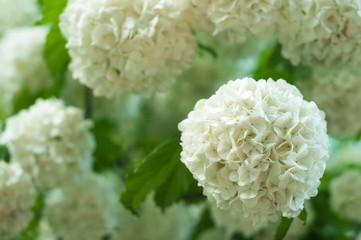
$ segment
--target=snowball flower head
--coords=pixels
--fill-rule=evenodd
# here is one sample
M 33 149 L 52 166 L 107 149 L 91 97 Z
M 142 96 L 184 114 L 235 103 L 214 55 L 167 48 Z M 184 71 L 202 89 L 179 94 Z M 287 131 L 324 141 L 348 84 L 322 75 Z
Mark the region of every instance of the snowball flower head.
M 328 140 L 324 113 L 318 109 L 315 103 L 305 101 L 298 89 L 282 80 L 274 81 L 272 79 L 256 81 L 250 78 L 245 78 L 241 80 L 230 81 L 224 85 L 210 98 L 198 101 L 193 111 L 189 113 L 188 118 L 179 124 L 183 150 L 181 154 L 181 159 L 204 188 L 204 194 L 220 208 L 236 212 L 250 218 L 255 225 L 278 220 L 280 214 L 287 217 L 296 217 L 303 208 L 304 200 L 316 195 L 320 180 L 323 174 L 328 156 Z
M 337 213 L 341 216 L 348 219 L 356 221 L 361 222 L 361 194 L 360 190 L 361 186 L 361 172 L 358 170 L 349 170 L 343 174 L 338 177 L 333 179 L 330 184 L 330 192 L 331 196 L 330 198 L 331 208 Z
M 27 227 L 33 216 L 31 209 L 36 199 L 36 191 L 30 177 L 22 169 L 19 165 L 14 163 L 8 164 L 1 160 L 0 161 L 0 220 L 1 218 L 0 233 L 1 239 L 12 239 L 19 234 Z
M 214 25 L 214 29 L 213 34 L 216 35 L 220 33 L 225 33 L 232 42 L 241 42 L 245 40 L 250 32 L 259 36 L 268 37 L 273 34 L 277 26 L 277 21 L 282 0 L 267 0 L 263 1 L 257 0 L 241 0 L 237 1 L 231 0 L 217 0 L 213 1 L 193 0 L 193 2 L 199 9 L 199 11 L 205 11 L 205 13 L 209 19 Z
M 284 7 L 281 15 L 284 16 L 283 28 L 281 28 L 282 33 L 280 40 L 283 46 L 283 55 L 291 60 L 293 64 L 298 65 L 301 61 L 303 64 L 328 66 L 335 65 L 356 65 L 360 64 L 360 59 L 361 49 L 360 45 L 361 33 L 361 18 L 360 14 L 361 6 L 361 2 L 353 0 L 331 1 L 325 0 L 303 1 L 292 0 L 287 2 L 287 6 Z
M 72 107 L 66 107 L 61 100 L 53 99 L 45 100 L 39 99 L 36 103 L 27 110 L 22 111 L 16 115 L 7 119 L 6 129 L 1 136 L 0 142 L 8 145 L 12 157 L 12 161 L 20 163 L 24 169 L 32 176 L 38 186 L 42 188 L 52 187 L 59 184 L 65 178 L 79 170 L 86 170 L 90 169 L 92 152 L 94 148 L 94 140 L 90 132 L 91 122 L 84 120 L 83 113 L 80 109 Z
M 70 66 L 74 78 L 78 78 L 81 82 L 94 90 L 94 94 L 98 96 L 113 97 L 122 93 L 147 92 L 162 88 L 174 80 L 176 75 L 180 74 L 193 58 L 195 45 L 195 40 L 190 27 L 184 16 L 185 11 L 190 3 L 186 0 L 165 1 L 161 0 L 121 0 L 117 1 L 109 0 L 72 0 L 68 5 L 60 18 L 60 27 L 64 35 L 68 39 L 67 47 L 72 58 Z
M 111 232 L 113 227 L 112 215 L 117 213 L 119 194 L 113 189 L 113 185 L 107 179 L 100 175 L 89 174 L 80 175 L 68 181 L 60 188 L 53 190 L 48 197 L 46 202 L 45 215 L 55 234 L 65 240 L 79 240 L 100 239 L 105 235 Z
M 332 69 L 326 68 L 314 68 L 310 80 L 298 80 L 297 84 L 304 95 L 306 99 L 314 101 L 326 114 L 326 118 L 328 125 L 328 133 L 333 136 L 339 138 L 351 137 L 356 135 L 361 128 L 361 110 L 359 106 L 361 99 L 360 90 L 361 92 L 361 72 L 359 69 L 347 67 L 348 68 L 336 68 Z
M 40 20 L 40 12 L 37 4 L 37 0 L 0 0 L 0 36 L 6 32 L 6 30 L 17 27 L 30 26 L 34 24 L 36 20 Z
M 8 106 L 6 111 L 11 112 L 12 101 L 18 92 L 24 87 L 32 93 L 35 93 L 44 88 L 50 86 L 52 78 L 43 55 L 43 48 L 48 30 L 48 27 L 23 27 L 25 28 L 20 28 L 9 30 L 0 41 L 0 61 L 1 65 L 0 78 L 0 92 L 5 93 L 0 95 L 0 101 L 4 106 Z

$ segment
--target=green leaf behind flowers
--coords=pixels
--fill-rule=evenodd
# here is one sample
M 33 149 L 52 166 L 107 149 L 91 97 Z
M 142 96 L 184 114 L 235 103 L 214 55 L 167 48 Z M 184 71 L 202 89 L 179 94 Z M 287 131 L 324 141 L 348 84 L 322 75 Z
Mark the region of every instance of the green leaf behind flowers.
M 157 147 L 135 168 L 128 171 L 125 190 L 121 197 L 122 203 L 134 213 L 136 213 L 139 205 L 147 196 L 150 192 L 155 191 L 155 203 L 163 209 L 178 201 L 189 196 L 193 196 L 202 193 L 201 189 L 198 187 L 196 182 L 189 171 L 180 160 L 180 154 L 181 150 L 180 141 L 180 136 L 179 134 L 165 141 Z

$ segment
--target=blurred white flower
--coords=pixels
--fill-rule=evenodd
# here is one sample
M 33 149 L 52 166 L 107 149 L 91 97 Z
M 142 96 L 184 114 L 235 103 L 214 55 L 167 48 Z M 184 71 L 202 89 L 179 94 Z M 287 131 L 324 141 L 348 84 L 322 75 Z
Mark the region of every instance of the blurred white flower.
M 44 216 L 40 221 L 38 229 L 38 234 L 36 240 L 57 240 L 57 237 L 52 230 L 50 225 L 48 221 Z
M 300 63 L 312 65 L 324 65 L 328 66 L 338 64 L 357 65 L 361 63 L 359 56 L 361 53 L 361 17 L 360 13 L 361 7 L 361 2 L 357 0 L 338 0 L 334 1 L 324 0 L 312 0 L 302 1 L 293 0 L 289 1 L 285 1 L 281 16 L 283 21 L 280 23 L 285 27 L 280 27 L 281 35 L 280 40 L 283 46 L 283 55 L 288 58 L 296 65 Z
M 265 225 L 260 225 L 254 226 L 252 223 L 252 219 L 245 217 L 237 212 L 233 211 L 226 211 L 218 208 L 212 203 L 211 210 L 212 218 L 218 228 L 223 228 L 225 231 L 225 238 L 230 239 L 234 233 L 241 233 L 244 237 L 249 238 L 251 237 L 261 230 Z
M 12 28 L 19 27 L 31 26 L 36 22 L 34 21 L 40 20 L 40 13 L 39 8 L 37 4 L 37 0 L 0 0 L 0 36 L 4 34 L 7 30 Z
M 323 68 L 317 67 L 313 69 L 313 72 L 309 80 L 301 79 L 296 83 L 306 99 L 314 101 L 326 114 L 328 133 L 335 137 L 342 138 L 355 136 L 361 128 L 361 110 L 359 104 L 361 97 L 360 93 L 361 89 L 361 70 L 359 69 L 346 67 L 342 68 Z
M 22 111 L 16 115 L 7 119 L 6 128 L 0 138 L 0 142 L 8 146 L 12 157 L 12 161 L 20 163 L 26 172 L 32 176 L 37 186 L 44 188 L 53 187 L 59 184 L 66 178 L 80 170 L 90 170 L 92 161 L 92 153 L 95 146 L 94 139 L 90 132 L 91 122 L 83 118 L 83 113 L 80 109 L 73 107 L 66 107 L 61 100 L 53 99 L 46 100 L 38 99 L 36 103 L 27 110 Z
M 361 222 L 361 192 L 359 191 L 361 187 L 361 171 L 354 169 L 355 170 L 350 170 L 335 178 L 330 182 L 330 201 L 332 210 L 341 216 L 348 219 L 356 221 Z
M 0 92 L 5 93 L 0 95 L 0 103 L 6 107 L 8 112 L 11 112 L 12 102 L 17 93 L 24 87 L 32 93 L 35 93 L 42 89 L 49 87 L 52 82 L 52 78 L 43 55 L 43 48 L 48 30 L 48 27 L 27 27 L 9 30 L 0 41 Z
M 326 132 L 326 125 L 324 113 L 318 109 L 315 103 L 305 101 L 296 87 L 288 84 L 283 80 L 273 81 L 272 79 L 256 81 L 250 78 L 239 80 L 231 81 L 224 85 L 211 98 L 199 100 L 193 111 L 189 113 L 188 118 L 179 124 L 183 149 L 181 159 L 204 188 L 204 194 L 220 208 L 236 212 L 252 219 L 255 225 L 270 221 L 277 221 L 280 214 L 287 217 L 296 217 L 303 208 L 304 200 L 316 195 L 320 180 L 323 174 L 328 156 L 328 149 L 329 141 Z
M 68 40 L 67 47 L 72 58 L 70 67 L 73 72 L 73 77 L 94 90 L 94 94 L 98 96 L 113 97 L 122 93 L 143 92 L 150 92 L 154 90 L 163 88 L 175 79 L 190 62 L 194 55 L 196 43 L 189 24 L 185 19 L 185 13 L 190 4 L 188 0 L 165 1 L 161 0 L 121 0 L 117 1 L 107 0 L 74 0 L 69 3 L 61 17 L 60 27 L 64 35 Z
M 237 1 L 231 0 L 219 0 L 213 1 L 193 0 L 193 3 L 198 7 L 199 11 L 204 11 L 208 18 L 214 25 L 214 29 L 213 34 L 216 35 L 220 33 L 225 33 L 232 42 L 242 42 L 246 39 L 250 32 L 262 37 L 268 37 L 272 36 L 277 28 L 277 20 L 279 17 L 279 13 L 282 1 L 280 0 L 267 0 L 263 1 L 257 0 L 241 0 Z
M 110 181 L 105 176 L 88 173 L 88 174 L 79 175 L 71 179 L 59 188 L 53 190 L 49 195 L 46 202 L 45 215 L 55 235 L 65 240 L 79 240 L 100 239 L 107 234 L 111 234 L 114 229 L 116 223 L 114 219 L 117 217 L 117 213 L 120 205 L 119 200 L 119 192 L 114 187 L 114 183 Z
M 209 233 L 202 234 L 201 240 L 202 239 L 232 239 L 232 235 L 239 233 L 246 238 L 251 238 L 257 240 L 273 240 L 276 233 L 277 228 L 280 223 L 280 219 L 275 223 L 271 223 L 261 226 L 253 226 L 250 219 L 244 217 L 231 211 L 224 211 L 212 205 L 211 211 L 212 215 L 212 218 L 215 223 L 216 227 Z M 309 202 L 305 202 L 305 206 L 307 210 L 307 222 L 304 226 L 304 222 L 298 218 L 294 219 L 284 239 L 287 240 L 292 240 L 299 239 L 305 235 L 310 227 L 314 221 L 315 214 Z M 212 233 L 216 236 L 213 238 L 209 235 Z M 210 236 L 208 238 L 205 236 Z
M 357 167 L 358 165 L 361 169 L 361 143 L 359 142 L 347 142 L 345 143 L 340 143 L 340 145 L 335 147 L 330 153 L 330 158 L 327 164 L 327 166 L 326 171 L 330 172 L 332 174 L 336 174 L 341 172 L 345 170 L 346 168 L 354 166 Z
M 163 212 L 154 202 L 152 193 L 147 198 L 144 203 L 140 205 L 139 213 L 139 217 L 132 215 L 127 209 L 123 208 L 120 213 L 119 216 L 120 221 L 118 233 L 114 239 L 117 240 L 148 240 L 152 239 L 161 240 L 185 240 L 189 239 L 189 236 L 199 217 L 199 208 L 196 206 L 187 206 L 183 203 L 175 204 L 168 208 Z
M 35 202 L 37 195 L 31 179 L 22 169 L 19 164 L 12 163 L 8 164 L 0 160 L 0 217 L 1 221 L 0 228 L 0 239 L 12 239 L 28 226 L 33 216 L 31 208 Z

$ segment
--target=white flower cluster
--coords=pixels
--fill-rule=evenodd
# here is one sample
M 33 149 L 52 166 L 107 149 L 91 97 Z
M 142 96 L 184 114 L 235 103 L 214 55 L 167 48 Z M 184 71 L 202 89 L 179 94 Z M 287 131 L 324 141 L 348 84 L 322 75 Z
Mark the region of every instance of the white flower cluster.
M 336 178 L 332 179 L 330 186 L 330 199 L 331 207 L 335 212 L 344 217 L 348 219 L 356 221 L 361 222 L 361 192 L 359 191 L 361 187 L 361 172 L 358 170 L 350 170 Z
M 51 192 L 46 201 L 45 216 L 55 234 L 65 240 L 79 240 L 100 239 L 107 234 L 112 233 L 114 226 L 114 222 L 113 215 L 116 215 L 119 204 L 118 200 L 119 196 L 118 191 L 114 190 L 112 185 L 102 175 L 89 174 L 79 175 L 61 186 L 61 188 L 55 189 Z
M 20 163 L 24 169 L 32 176 L 38 186 L 42 188 L 52 187 L 60 183 L 63 179 L 80 170 L 85 170 L 90 169 L 92 160 L 92 153 L 95 145 L 94 140 L 89 130 L 91 123 L 83 118 L 83 112 L 79 109 L 72 107 L 65 107 L 63 101 L 55 99 L 45 100 L 39 99 L 36 103 L 27 110 L 22 111 L 16 115 L 8 118 L 5 130 L 1 136 L 0 141 L 3 144 L 7 144 L 11 153 L 12 161 Z
M 113 97 L 122 93 L 147 92 L 162 88 L 175 79 L 176 75 L 180 74 L 193 58 L 195 46 L 195 40 L 188 23 L 184 18 L 183 14 L 190 3 L 186 0 L 167 1 L 161 0 L 121 0 L 117 1 L 109 0 L 74 0 L 69 3 L 61 17 L 60 26 L 64 36 L 68 39 L 67 47 L 72 58 L 70 67 L 73 72 L 73 77 L 94 90 L 94 94 L 98 96 Z
M 320 180 L 323 174 L 328 156 L 328 137 L 326 133 L 326 125 L 324 113 L 318 109 L 315 103 L 305 101 L 299 91 L 293 86 L 288 84 L 283 80 L 273 81 L 272 79 L 256 81 L 250 78 L 239 80 L 231 81 L 224 85 L 211 98 L 198 101 L 193 111 L 189 113 L 188 118 L 179 124 L 183 149 L 181 159 L 204 188 L 204 194 L 219 207 L 223 209 L 237 212 L 253 220 L 254 224 L 260 224 L 270 221 L 277 221 L 281 212 L 283 216 L 296 217 L 303 208 L 304 200 L 316 195 Z
M 236 42 L 241 42 L 246 39 L 250 32 L 259 36 L 267 37 L 272 35 L 277 27 L 277 14 L 278 16 L 282 1 L 280 0 L 267 0 L 263 1 L 257 0 L 240 0 L 236 1 L 232 0 L 219 0 L 213 1 L 193 0 L 193 3 L 198 7 L 200 11 L 204 11 L 209 19 L 215 25 L 213 34 L 216 35 L 223 32 L 227 34 L 230 40 Z
M 211 239 L 231 239 L 233 235 L 237 233 L 241 233 L 244 237 L 253 239 L 258 240 L 270 240 L 274 239 L 277 228 L 280 223 L 280 219 L 275 223 L 270 223 L 266 225 L 262 226 L 253 226 L 249 219 L 230 211 L 224 211 L 212 205 L 211 211 L 212 217 L 216 225 L 217 232 L 212 231 L 216 237 L 214 238 L 208 238 Z M 310 205 L 310 202 L 305 202 L 305 206 L 307 210 L 307 223 L 305 226 L 303 221 L 298 218 L 295 218 L 290 227 L 284 239 L 289 240 L 299 239 L 306 234 L 308 229 L 312 224 L 314 220 L 314 212 Z M 203 239 L 207 239 L 204 235 Z
M 14 238 L 23 230 L 27 227 L 33 216 L 31 208 L 35 202 L 36 196 L 36 191 L 30 178 L 22 169 L 19 165 L 14 163 L 8 164 L 0 160 L 0 217 L 1 221 L 0 228 L 0 238 L 5 240 Z
M 226 211 L 218 208 L 214 205 L 212 205 L 211 208 L 212 219 L 214 220 L 215 224 L 218 228 L 223 228 L 225 231 L 226 238 L 229 239 L 235 233 L 242 233 L 243 237 L 249 238 L 259 231 L 265 226 L 264 225 L 260 225 L 254 226 L 249 218 L 243 216 L 234 211 Z
M 0 61 L 1 65 L 0 78 L 0 89 L 3 94 L 0 95 L 0 102 L 11 111 L 12 102 L 14 97 L 23 87 L 29 90 L 30 92 L 35 93 L 44 88 L 48 87 L 51 83 L 52 78 L 43 55 L 43 48 L 48 30 L 48 27 L 26 27 L 24 28 L 18 28 L 7 31 L 6 33 L 0 42 Z
M 182 240 L 189 239 L 189 235 L 197 221 L 199 216 L 199 211 L 194 211 L 195 209 L 180 203 L 173 205 L 165 210 L 164 212 L 156 205 L 153 199 L 153 194 L 149 194 L 145 202 L 140 205 L 139 213 L 139 217 L 134 216 L 130 211 L 123 208 L 120 213 L 119 217 L 120 221 L 118 234 L 113 238 L 116 240 L 148 240 L 152 239 L 161 240 Z
M 331 1 L 325 0 L 303 1 L 291 0 L 293 1 L 286 1 L 283 12 L 283 26 L 280 40 L 283 46 L 283 55 L 291 60 L 294 65 L 299 64 L 300 62 L 312 65 L 316 64 L 321 65 L 347 64 L 356 65 L 361 63 L 359 56 L 361 53 L 361 17 L 360 13 L 361 7 L 361 2 L 357 0 L 341 0 Z
M 313 100 L 326 114 L 326 118 L 328 126 L 328 133 L 335 137 L 342 138 L 356 135 L 361 128 L 361 110 L 359 104 L 361 97 L 360 93 L 361 89 L 361 70 L 354 68 L 336 68 L 332 69 L 326 68 L 314 68 L 310 79 L 297 81 L 297 85 L 307 99 Z
M 4 34 L 7 30 L 12 28 L 30 26 L 34 24 L 36 20 L 40 20 L 40 12 L 37 4 L 37 0 L 0 0 L 0 36 Z

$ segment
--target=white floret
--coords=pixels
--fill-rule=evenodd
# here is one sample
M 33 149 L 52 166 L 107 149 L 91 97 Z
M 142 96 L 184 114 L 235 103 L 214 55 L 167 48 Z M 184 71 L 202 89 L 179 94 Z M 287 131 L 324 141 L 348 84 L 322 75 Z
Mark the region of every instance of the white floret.
M 40 20 L 40 13 L 38 5 L 36 0 L 0 0 L 0 36 L 4 34 L 8 30 L 12 28 L 20 27 L 31 26 L 38 20 Z
M 326 114 L 327 125 L 329 134 L 335 137 L 342 138 L 355 136 L 361 130 L 361 110 L 359 104 L 361 100 L 360 90 L 361 92 L 361 71 L 356 68 L 343 67 L 345 68 L 335 68 L 331 69 L 327 68 L 314 68 L 311 76 L 309 80 L 301 79 L 297 83 L 297 84 L 304 95 L 306 99 L 314 101 Z
M 92 155 L 95 143 L 93 137 L 90 132 L 91 122 L 83 118 L 83 113 L 80 109 L 73 107 L 66 107 L 61 100 L 53 99 L 46 100 L 38 99 L 36 103 L 27 110 L 22 111 L 16 115 L 8 118 L 5 130 L 1 136 L 0 142 L 8 146 L 12 157 L 12 161 L 20 163 L 24 169 L 31 175 L 37 185 L 42 188 L 54 187 L 59 184 L 66 178 L 80 170 L 89 170 L 92 162 Z
M 253 220 L 255 225 L 270 221 L 276 221 L 280 214 L 287 217 L 296 217 L 303 208 L 304 200 L 316 195 L 319 184 L 325 168 L 328 157 L 328 137 L 326 133 L 326 125 L 324 113 L 318 109 L 315 103 L 305 101 L 299 91 L 293 86 L 288 84 L 283 80 L 273 81 L 272 79 L 256 81 L 250 78 L 239 80 L 231 81 L 224 85 L 211 98 L 199 100 L 193 111 L 189 113 L 188 117 L 178 125 L 182 133 L 182 148 L 181 159 L 193 174 L 204 189 L 204 194 L 220 208 L 237 212 Z
M 341 0 L 331 1 L 327 0 L 303 1 L 292 0 L 287 2 L 281 15 L 284 16 L 281 31 L 282 32 L 280 40 L 283 46 L 283 55 L 288 58 L 296 65 L 300 63 L 312 65 L 320 65 L 324 66 L 339 65 L 357 65 L 361 63 L 359 56 L 361 53 L 361 17 L 360 13 L 361 7 L 361 2 L 357 0 Z
M 225 238 L 230 239 L 234 233 L 241 233 L 244 237 L 249 238 L 256 234 L 258 232 L 265 226 L 263 225 L 259 225 L 255 226 L 252 224 L 252 220 L 248 218 L 241 215 L 234 211 L 226 211 L 218 208 L 214 205 L 212 205 L 211 210 L 212 218 L 216 226 L 225 230 Z
M 336 178 L 332 179 L 330 186 L 330 201 L 332 210 L 341 216 L 347 219 L 359 222 L 361 222 L 361 192 L 359 191 L 361 187 L 361 170 L 350 170 Z
M 37 194 L 30 177 L 22 169 L 19 165 L 14 163 L 8 164 L 1 160 L 0 161 L 0 217 L 1 221 L 0 228 L 0 238 L 5 240 L 12 239 L 21 233 L 29 224 L 33 216 L 31 208 L 35 202 Z
M 49 87 L 52 82 L 52 78 L 47 66 L 44 56 L 43 48 L 48 31 L 48 27 L 26 27 L 9 30 L 0 41 L 0 92 L 2 93 L 0 96 L 0 103 L 6 107 L 8 113 L 11 113 L 12 102 L 18 93 L 24 88 L 32 93 L 36 93 L 44 88 Z
M 55 235 L 65 240 L 79 240 L 100 239 L 104 236 L 113 232 L 115 225 L 114 219 L 117 215 L 117 210 L 120 206 L 119 199 L 119 192 L 114 187 L 113 183 L 108 181 L 109 179 L 101 175 L 89 174 L 79 175 L 67 182 L 59 188 L 53 190 L 48 197 L 46 202 L 45 215 Z
M 122 93 L 149 92 L 163 88 L 175 79 L 190 62 L 194 56 L 195 42 L 189 23 L 185 19 L 185 13 L 190 4 L 188 0 L 165 1 L 161 0 L 121 0 L 117 1 L 109 0 L 74 0 L 69 3 L 61 17 L 60 28 L 68 41 L 67 46 L 72 59 L 70 67 L 73 72 L 73 77 L 94 90 L 94 94 L 98 96 L 113 97 Z
M 251 32 L 252 33 L 262 37 L 268 37 L 272 36 L 277 28 L 277 24 L 279 16 L 279 12 L 282 1 L 280 0 L 268 0 L 264 1 L 254 0 L 240 0 L 236 1 L 232 0 L 219 0 L 213 1 L 193 0 L 193 3 L 198 7 L 199 11 L 203 11 L 214 25 L 214 29 L 213 34 L 216 35 L 222 33 L 226 34 L 232 42 L 243 42 Z

